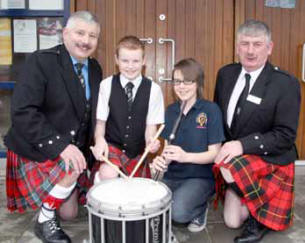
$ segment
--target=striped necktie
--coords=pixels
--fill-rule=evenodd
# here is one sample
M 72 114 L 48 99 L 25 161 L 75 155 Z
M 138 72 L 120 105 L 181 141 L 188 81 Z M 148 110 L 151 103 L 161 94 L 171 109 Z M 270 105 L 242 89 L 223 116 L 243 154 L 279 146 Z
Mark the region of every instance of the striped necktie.
M 80 81 L 81 85 L 85 91 L 86 87 L 86 86 L 84 77 L 82 73 L 82 69 L 84 65 L 83 63 L 77 63 L 76 62 L 75 67 L 76 65 L 77 75 Z
M 128 82 L 125 87 L 125 93 L 127 97 L 128 105 L 128 109 L 131 110 L 131 108 L 133 101 L 133 97 L 132 90 L 134 86 L 135 85 L 131 82 Z

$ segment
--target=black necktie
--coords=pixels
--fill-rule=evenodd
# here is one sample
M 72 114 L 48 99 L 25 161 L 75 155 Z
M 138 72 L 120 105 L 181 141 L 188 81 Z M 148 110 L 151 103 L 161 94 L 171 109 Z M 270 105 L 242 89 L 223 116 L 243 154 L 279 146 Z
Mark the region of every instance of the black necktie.
M 86 86 L 84 77 L 82 73 L 82 69 L 84 65 L 83 63 L 76 63 L 75 66 L 76 66 L 77 74 L 81 84 L 85 91 Z
M 131 82 L 128 82 L 125 87 L 125 92 L 127 97 L 128 105 L 129 110 L 131 110 L 131 108 L 133 100 L 132 90 L 134 86 L 135 85 Z
M 231 125 L 230 130 L 231 128 L 232 133 L 235 133 L 237 128 L 237 124 L 245 102 L 249 92 L 250 85 L 250 81 L 251 77 L 250 74 L 246 73 L 245 76 L 245 85 L 243 90 L 238 100 L 235 108 Z

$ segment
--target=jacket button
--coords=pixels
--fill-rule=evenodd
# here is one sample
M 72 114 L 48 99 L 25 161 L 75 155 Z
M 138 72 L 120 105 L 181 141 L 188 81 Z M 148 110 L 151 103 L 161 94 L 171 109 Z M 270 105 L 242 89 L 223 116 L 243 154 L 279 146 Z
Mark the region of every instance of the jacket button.
M 41 144 L 37 145 L 41 148 L 43 147 L 43 144 Z
M 73 137 L 75 135 L 75 131 L 73 130 L 71 130 L 70 133 Z
M 50 145 L 54 143 L 52 142 L 54 141 L 50 140 L 48 142 Z

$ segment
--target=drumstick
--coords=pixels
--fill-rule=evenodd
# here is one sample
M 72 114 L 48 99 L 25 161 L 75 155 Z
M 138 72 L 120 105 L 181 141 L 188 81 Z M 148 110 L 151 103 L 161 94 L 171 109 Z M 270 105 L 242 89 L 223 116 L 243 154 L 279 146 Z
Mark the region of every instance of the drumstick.
M 142 163 L 148 154 L 149 152 L 148 147 L 146 147 L 144 152 L 142 156 L 133 170 L 129 177 L 130 178 L 132 178 L 138 169 L 139 167 Z M 159 128 L 157 132 L 153 138 L 151 142 L 153 142 L 159 137 L 165 126 L 163 123 Z
M 115 165 L 106 158 L 105 156 L 101 155 L 101 157 L 103 160 L 105 162 L 120 174 L 123 178 L 127 179 L 129 177 L 127 176 L 120 170 L 118 166 Z

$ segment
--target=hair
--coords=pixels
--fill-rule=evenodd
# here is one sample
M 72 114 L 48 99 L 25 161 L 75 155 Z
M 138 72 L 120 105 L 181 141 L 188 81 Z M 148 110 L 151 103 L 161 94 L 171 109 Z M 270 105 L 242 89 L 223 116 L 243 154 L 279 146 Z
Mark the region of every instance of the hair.
M 185 58 L 187 59 L 183 59 L 176 63 L 172 72 L 172 79 L 174 79 L 174 75 L 175 71 L 180 70 L 185 80 L 188 80 L 196 82 L 197 86 L 197 98 L 203 98 L 202 92 L 204 85 L 204 72 L 203 68 L 200 63 L 198 63 L 195 59 L 191 58 Z
M 271 31 L 267 24 L 261 21 L 250 19 L 251 20 L 247 20 L 238 28 L 237 35 L 237 36 L 241 35 L 252 36 L 258 36 L 262 35 L 266 36 L 268 42 L 272 41 L 271 40 Z
M 68 28 L 72 28 L 76 25 L 76 21 L 79 20 L 81 20 L 91 24 L 96 24 L 100 29 L 100 24 L 96 16 L 91 13 L 88 11 L 78 11 L 73 13 L 72 13 L 67 22 L 66 27 Z
M 125 48 L 131 50 L 136 50 L 141 49 L 143 53 L 143 57 L 144 56 L 145 48 L 145 46 L 138 37 L 130 35 L 128 36 L 126 36 L 121 39 L 120 40 L 117 45 L 115 53 L 118 58 L 119 54 L 119 50 L 122 48 Z

